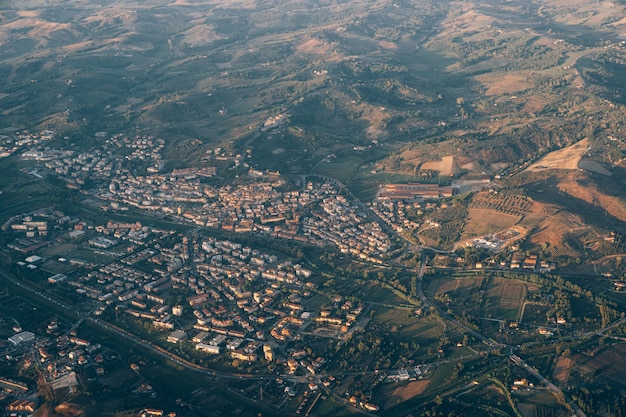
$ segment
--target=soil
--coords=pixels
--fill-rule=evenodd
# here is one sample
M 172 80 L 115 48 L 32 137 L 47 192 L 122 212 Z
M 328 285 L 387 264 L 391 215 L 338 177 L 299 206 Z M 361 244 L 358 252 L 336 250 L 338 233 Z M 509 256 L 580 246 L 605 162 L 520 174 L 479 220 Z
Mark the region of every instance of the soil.
M 398 403 L 403 402 L 423 393 L 426 389 L 429 384 L 430 380 L 422 380 L 420 381 L 414 381 L 410 382 L 404 386 L 396 387 L 387 398 L 387 402 L 384 404 L 383 408 L 388 408 L 398 404 Z
M 557 362 L 553 372 L 553 378 L 560 384 L 564 386 L 567 385 L 569 378 L 571 370 L 575 363 L 571 358 L 560 357 Z

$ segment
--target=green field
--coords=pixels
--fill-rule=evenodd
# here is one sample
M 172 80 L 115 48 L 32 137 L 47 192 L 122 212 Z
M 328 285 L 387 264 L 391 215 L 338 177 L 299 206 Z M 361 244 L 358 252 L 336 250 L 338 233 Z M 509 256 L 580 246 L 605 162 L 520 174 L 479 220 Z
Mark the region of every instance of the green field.
M 429 347 L 435 351 L 438 349 L 441 337 L 447 336 L 441 323 L 434 316 L 430 316 L 422 318 L 416 318 L 412 311 L 403 309 L 398 309 L 376 306 L 373 322 L 379 324 L 385 332 L 386 339 L 396 342 L 414 342 L 419 344 L 420 348 L 418 352 L 413 352 L 413 357 L 426 359 L 428 356 L 426 352 Z

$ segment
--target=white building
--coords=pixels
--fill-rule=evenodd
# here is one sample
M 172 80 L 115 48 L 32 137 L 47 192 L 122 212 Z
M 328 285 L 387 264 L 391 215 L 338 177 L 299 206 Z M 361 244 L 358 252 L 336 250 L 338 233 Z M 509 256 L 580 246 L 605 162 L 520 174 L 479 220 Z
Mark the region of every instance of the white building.
M 27 331 L 23 331 L 23 332 L 18 333 L 8 339 L 9 342 L 16 346 L 20 345 L 21 343 L 33 341 L 35 339 L 35 335 L 31 332 Z

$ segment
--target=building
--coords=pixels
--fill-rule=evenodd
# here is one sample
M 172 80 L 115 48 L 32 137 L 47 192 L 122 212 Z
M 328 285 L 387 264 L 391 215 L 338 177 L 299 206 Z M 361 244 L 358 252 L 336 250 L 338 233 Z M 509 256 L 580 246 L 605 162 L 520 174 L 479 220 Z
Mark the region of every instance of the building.
M 446 197 L 451 197 L 459 191 L 451 186 L 440 186 L 437 184 L 422 184 L 410 183 L 408 184 L 389 184 L 381 191 L 380 196 L 382 198 L 387 197 L 385 198 L 400 200 L 425 199 L 438 199 Z
M 220 352 L 220 347 L 215 345 L 208 344 L 202 343 L 198 343 L 195 347 L 196 349 L 206 353 L 215 354 L 219 354 Z
M 42 260 L 42 258 L 36 255 L 33 255 L 28 257 L 24 260 L 28 263 L 34 263 L 38 262 Z
M 67 278 L 67 276 L 63 274 L 56 274 L 48 278 L 48 282 L 51 284 L 54 284 L 65 281 Z
M 8 341 L 12 343 L 15 347 L 23 343 L 28 342 L 34 341 L 35 337 L 35 336 L 32 332 L 24 331 L 23 331 L 9 338 L 8 337 Z
M 7 406 L 6 410 L 10 412 L 26 412 L 33 413 L 36 409 L 36 403 L 26 400 L 16 400 Z
M 167 341 L 170 343 L 177 343 L 187 339 L 187 333 L 181 330 L 177 330 L 173 332 L 168 336 Z

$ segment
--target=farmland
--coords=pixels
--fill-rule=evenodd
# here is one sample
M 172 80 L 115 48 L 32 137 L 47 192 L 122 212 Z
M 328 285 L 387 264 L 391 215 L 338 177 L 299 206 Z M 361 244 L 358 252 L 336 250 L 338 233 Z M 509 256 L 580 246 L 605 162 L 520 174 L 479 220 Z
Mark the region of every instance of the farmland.
M 521 218 L 520 216 L 512 215 L 489 209 L 471 208 L 468 211 L 468 215 L 466 220 L 466 224 L 463 230 L 463 237 L 480 236 L 493 233 L 510 228 L 518 222 Z
M 481 326 L 485 326 L 486 330 L 491 331 L 491 322 L 505 322 L 516 321 L 526 297 L 526 286 L 522 283 L 500 278 L 469 277 L 465 278 L 448 279 L 442 278 L 431 281 L 428 288 L 428 294 L 438 301 L 447 305 L 455 314 L 468 316 L 476 324 L 481 317 Z
M 488 289 L 481 313 L 481 315 L 485 317 L 508 321 L 517 320 L 521 306 L 525 299 L 526 289 L 523 284 L 495 278 L 491 283 Z
M 583 139 L 577 143 L 550 153 L 541 158 L 541 159 L 527 168 L 528 171 L 540 171 L 548 169 L 556 169 L 575 170 L 579 169 L 582 156 L 586 153 L 589 145 L 588 139 Z

